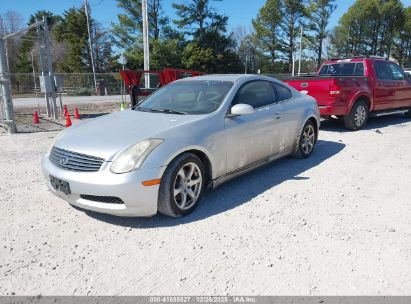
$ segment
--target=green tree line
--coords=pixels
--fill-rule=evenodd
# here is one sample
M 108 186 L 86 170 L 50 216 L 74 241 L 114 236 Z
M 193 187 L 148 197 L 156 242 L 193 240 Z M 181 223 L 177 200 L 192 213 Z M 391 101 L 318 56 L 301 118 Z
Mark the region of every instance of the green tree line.
M 229 31 L 227 27 L 229 17 L 219 12 L 213 7 L 213 3 L 221 0 L 175 0 L 172 5 L 176 18 L 172 19 L 163 10 L 163 0 L 148 0 L 150 56 L 152 71 L 169 67 L 199 70 L 210 73 L 237 73 L 241 72 L 256 73 L 288 73 L 292 71 L 299 53 L 301 29 L 303 34 L 302 38 L 303 71 L 314 71 L 326 58 L 338 56 L 378 55 L 394 58 L 404 66 L 411 66 L 411 7 L 404 7 L 400 0 L 357 0 L 340 19 L 334 28 L 330 28 L 330 19 L 337 6 L 336 0 L 267 0 L 250 23 Z M 91 19 L 91 28 L 97 72 L 117 71 L 121 66 L 123 55 L 126 68 L 143 69 L 142 23 L 141 0 L 116 0 L 116 4 L 120 11 L 115 21 L 108 27 L 103 27 L 97 20 Z M 84 7 L 67 9 L 61 16 L 48 11 L 37 12 L 30 17 L 29 25 L 37 18 L 47 17 L 49 22 L 56 71 L 74 73 L 91 72 L 90 51 L 88 47 L 88 37 Z M 22 36 L 18 42 L 14 42 L 11 71 L 30 73 L 34 64 L 38 68 L 36 60 L 32 61 L 32 52 L 37 58 L 36 31 L 32 29 Z
M 366 55 L 377 55 L 381 56 L 392 57 L 399 61 L 403 66 L 411 66 L 411 7 L 404 8 L 400 0 L 357 0 L 341 18 L 338 25 L 332 32 L 330 36 L 334 54 L 341 56 Z

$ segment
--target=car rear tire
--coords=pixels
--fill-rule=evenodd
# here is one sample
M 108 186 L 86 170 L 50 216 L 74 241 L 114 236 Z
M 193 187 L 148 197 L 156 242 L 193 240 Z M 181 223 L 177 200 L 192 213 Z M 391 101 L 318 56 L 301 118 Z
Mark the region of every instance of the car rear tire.
M 366 123 L 368 119 L 369 113 L 369 111 L 368 106 L 366 102 L 362 100 L 356 101 L 352 108 L 350 113 L 348 115 L 344 116 L 344 123 L 345 127 L 349 130 L 354 131 L 361 129 Z
M 204 166 L 200 159 L 195 155 L 191 153 L 184 153 L 172 161 L 167 168 L 162 178 L 159 191 L 158 210 L 161 213 L 173 217 L 179 217 L 187 215 L 193 211 L 198 205 L 202 198 L 205 189 L 206 181 L 206 176 Z
M 304 126 L 301 133 L 298 145 L 298 149 L 297 150 L 293 155 L 293 157 L 298 158 L 308 158 L 312 153 L 314 149 L 316 141 L 317 141 L 317 130 L 314 124 L 311 120 L 308 120 Z

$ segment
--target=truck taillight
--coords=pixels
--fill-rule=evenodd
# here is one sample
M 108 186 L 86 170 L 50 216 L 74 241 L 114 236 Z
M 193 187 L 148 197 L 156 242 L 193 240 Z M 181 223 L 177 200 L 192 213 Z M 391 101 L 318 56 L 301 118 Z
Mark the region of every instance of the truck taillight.
M 330 82 L 330 87 L 329 94 L 333 96 L 341 94 L 340 85 L 338 80 L 336 79 L 332 79 L 331 84 Z

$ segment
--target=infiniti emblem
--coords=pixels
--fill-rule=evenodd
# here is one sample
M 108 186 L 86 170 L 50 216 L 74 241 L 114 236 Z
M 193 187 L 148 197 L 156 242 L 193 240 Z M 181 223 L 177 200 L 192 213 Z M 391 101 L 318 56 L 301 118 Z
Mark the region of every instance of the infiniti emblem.
M 60 165 L 64 165 L 68 163 L 69 159 L 66 157 L 64 156 L 60 158 L 59 161 Z

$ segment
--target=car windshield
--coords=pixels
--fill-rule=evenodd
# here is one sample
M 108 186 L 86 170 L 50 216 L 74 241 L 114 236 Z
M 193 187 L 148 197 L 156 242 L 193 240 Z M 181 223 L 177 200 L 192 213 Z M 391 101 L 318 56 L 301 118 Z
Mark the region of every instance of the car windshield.
M 216 81 L 194 80 L 190 80 L 188 81 L 174 82 L 160 89 L 141 102 L 135 109 L 141 111 L 158 112 L 172 114 L 207 114 L 216 111 L 233 85 L 233 83 L 228 81 Z

